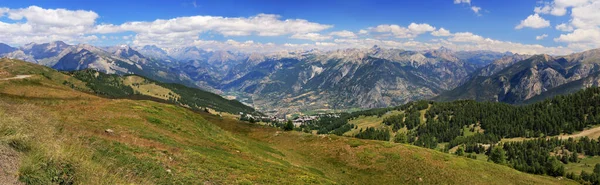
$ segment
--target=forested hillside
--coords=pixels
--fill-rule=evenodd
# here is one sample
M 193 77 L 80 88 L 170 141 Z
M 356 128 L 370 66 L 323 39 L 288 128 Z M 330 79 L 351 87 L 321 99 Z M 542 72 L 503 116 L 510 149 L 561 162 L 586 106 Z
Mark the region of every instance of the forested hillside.
M 369 110 L 351 113 L 342 114 L 339 119 L 323 119 L 303 127 L 308 130 L 313 129 L 321 133 L 330 133 L 339 135 L 355 132 L 354 137 L 408 143 L 424 147 L 454 152 L 458 149 L 471 155 L 486 153 L 491 161 L 510 165 L 517 169 L 532 173 L 559 176 L 566 175 L 562 164 L 569 162 L 568 158 L 577 158 L 571 155 L 590 156 L 597 156 L 597 141 L 591 141 L 594 144 L 583 144 L 579 142 L 590 143 L 589 140 L 551 141 L 540 140 L 536 142 L 518 140 L 511 143 L 501 141 L 506 138 L 524 138 L 520 140 L 531 138 L 543 138 L 565 134 L 571 134 L 599 124 L 600 118 L 600 88 L 590 88 L 568 95 L 561 95 L 531 105 L 517 106 L 503 103 L 479 102 L 468 100 L 445 102 L 419 101 L 396 107 Z M 356 119 L 362 119 L 369 116 L 374 117 L 380 117 L 382 126 L 363 128 L 350 122 Z M 497 159 L 491 158 L 500 151 L 492 152 L 496 148 L 500 148 L 503 157 Z M 582 146 L 574 150 L 573 145 Z M 557 146 L 562 152 L 556 153 Z M 575 178 L 571 173 L 570 177 Z

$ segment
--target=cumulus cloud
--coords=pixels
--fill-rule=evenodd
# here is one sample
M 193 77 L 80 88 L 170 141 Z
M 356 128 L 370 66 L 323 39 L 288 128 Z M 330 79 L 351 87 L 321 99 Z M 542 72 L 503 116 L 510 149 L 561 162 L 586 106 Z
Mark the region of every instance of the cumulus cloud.
M 358 36 L 353 32 L 345 30 L 342 31 L 339 31 L 331 32 L 329 35 L 340 37 L 349 38 L 355 38 Z
M 100 40 L 126 40 L 137 46 L 150 45 L 156 45 L 165 48 L 196 46 L 204 49 L 221 50 L 235 50 L 245 52 L 261 52 L 317 48 L 326 50 L 351 47 L 366 48 L 376 45 L 384 47 L 413 50 L 434 49 L 442 46 L 457 50 L 477 50 L 508 51 L 522 53 L 545 53 L 558 54 L 572 51 L 568 48 L 552 47 L 524 44 L 495 40 L 468 32 L 453 33 L 443 28 L 437 28 L 426 23 L 413 23 L 403 26 L 392 24 L 386 24 L 368 28 L 353 32 L 347 30 L 326 32 L 332 25 L 322 24 L 301 19 L 284 19 L 278 15 L 264 14 L 248 17 L 192 16 L 167 19 L 159 19 L 152 21 L 132 21 L 121 24 L 97 24 L 98 14 L 92 11 L 59 9 L 46 9 L 35 6 L 20 9 L 0 8 L 0 17 L 13 21 L 0 21 L 0 42 L 16 45 L 20 45 L 32 42 L 47 42 L 61 40 L 70 43 L 77 43 L 94 42 Z M 564 25 L 573 27 L 574 32 L 557 38 L 556 42 L 566 42 L 578 48 L 591 44 L 580 36 L 589 39 L 597 38 L 598 31 L 593 27 L 585 27 L 580 24 L 597 24 L 589 15 L 579 15 L 591 11 L 582 6 L 573 7 L 572 13 L 577 15 L 579 23 L 574 20 Z M 250 40 L 246 41 L 236 41 L 236 36 L 278 37 L 308 40 L 301 44 L 295 43 L 261 43 Z M 225 41 L 208 40 L 199 36 L 217 34 L 227 37 L 235 37 Z M 417 37 L 427 33 L 439 38 L 425 42 L 417 41 Z M 470 1 L 460 0 L 460 3 L 470 4 Z
M 520 24 L 515 27 L 515 29 L 521 29 L 527 27 L 538 29 L 540 28 L 544 28 L 550 26 L 550 22 L 539 16 L 539 14 L 534 14 L 529 16 L 524 20 L 522 20 Z
M 517 43 L 506 41 L 502 41 L 484 37 L 479 35 L 474 34 L 470 32 L 460 32 L 455 34 L 444 43 L 450 48 L 454 47 L 458 50 L 487 50 L 500 52 L 504 52 L 509 51 L 514 53 L 529 54 L 539 54 L 543 53 L 550 54 L 568 54 L 574 51 L 568 48 L 558 47 L 546 47 L 541 45 L 535 44 L 525 44 Z
M 567 12 L 567 8 L 572 7 L 574 7 L 584 5 L 590 2 L 595 1 L 593 0 L 555 0 L 551 2 L 543 2 L 541 6 L 538 6 L 534 8 L 534 12 L 540 14 L 549 14 L 557 16 L 564 16 Z
M 264 36 L 273 36 L 292 35 L 292 38 L 298 39 L 319 40 L 328 39 L 329 36 L 322 36 L 316 33 L 333 27 L 332 25 L 327 25 L 311 22 L 301 19 L 290 19 L 282 20 L 280 16 L 269 14 L 261 14 L 251 17 L 239 17 L 199 16 L 181 17 L 165 20 L 160 19 L 150 22 L 127 22 L 120 25 L 104 24 L 96 26 L 94 33 L 113 33 L 129 31 L 135 32 L 138 34 L 133 44 L 138 44 L 152 42 L 157 37 L 165 38 L 159 42 L 170 47 L 189 44 L 192 41 L 198 39 L 198 34 L 208 32 L 220 34 L 226 36 L 247 36 L 251 35 Z M 169 39 L 174 42 L 168 43 Z
M 425 23 L 419 24 L 415 23 L 411 23 L 408 27 L 404 27 L 397 25 L 379 25 L 375 27 L 371 28 L 368 29 L 373 33 L 383 34 L 383 36 L 392 36 L 398 38 L 414 38 L 424 33 L 429 32 L 435 31 L 435 27 Z
M 536 40 L 542 40 L 546 38 L 547 37 L 549 36 L 546 34 L 541 34 L 543 35 L 536 36 Z
M 149 32 L 158 34 L 176 32 L 198 32 L 212 31 L 227 36 L 246 36 L 250 35 L 267 36 L 278 36 L 290 34 L 303 33 L 318 32 L 332 27 L 332 25 L 327 25 L 311 22 L 301 19 L 294 19 L 280 20 L 281 16 L 270 14 L 261 14 L 251 17 L 234 17 L 234 18 L 215 16 L 199 16 L 181 17 L 165 20 L 159 19 L 152 22 L 129 22 L 119 25 L 106 24 L 98 25 L 95 32 L 102 33 L 110 33 L 127 31 L 140 32 Z
M 431 32 L 431 35 L 435 36 L 440 37 L 450 36 L 451 35 L 450 31 L 447 30 L 443 28 L 441 28 L 435 31 Z
M 64 9 L 44 9 L 40 7 L 34 6 L 29 6 L 31 7 L 20 9 L 5 9 L 7 15 L 8 13 L 8 18 L 12 20 L 19 20 L 26 19 L 28 23 L 38 25 L 44 25 L 52 27 L 60 27 L 83 26 L 89 26 L 95 24 L 95 19 L 99 16 L 94 12 L 90 11 L 78 10 L 73 11 Z
M 600 10 L 600 0 L 553 0 L 548 2 L 542 2 L 541 5 L 534 8 L 534 12 L 537 14 L 548 14 L 556 16 L 566 16 L 570 11 L 570 21 L 567 23 L 562 23 L 555 26 L 557 30 L 570 33 L 565 33 L 554 39 L 554 41 L 559 42 L 566 43 L 568 47 L 580 51 L 600 47 Z
M 62 40 L 68 42 L 89 42 L 98 38 L 83 34 L 93 27 L 98 16 L 95 12 L 80 10 L 52 9 L 46 9 L 36 6 L 30 6 L 30 7 L 18 9 L 0 8 L 0 17 L 6 17 L 14 22 L 4 22 L 0 21 L 0 42 L 19 45 L 31 42 L 48 42 L 58 40 Z
M 322 35 L 318 33 L 298 33 L 293 35 L 289 38 L 300 39 L 316 41 L 319 41 L 331 39 L 333 37 L 326 35 Z
M 564 42 L 569 44 L 569 47 L 574 48 L 579 50 L 583 50 L 600 47 L 600 29 L 577 29 L 572 32 L 573 33 L 563 34 L 559 36 L 560 37 L 554 39 L 555 41 L 560 42 Z
M 566 32 L 570 32 L 574 30 L 573 26 L 563 23 L 562 24 L 558 24 L 555 28 L 560 31 Z
M 225 36 L 247 36 L 251 35 L 264 36 L 275 36 L 305 34 L 323 31 L 334 26 L 311 22 L 301 19 L 282 19 L 279 15 L 261 14 L 250 17 L 191 16 L 187 17 L 179 17 L 171 19 L 159 19 L 148 22 L 140 21 L 126 22 L 120 25 L 106 24 L 97 24 L 96 19 L 100 16 L 93 11 L 81 10 L 53 9 L 46 9 L 36 6 L 18 9 L 0 8 L 0 16 L 12 20 L 11 22 L 0 21 L 0 42 L 17 45 L 33 42 L 49 42 L 57 40 L 74 43 L 89 42 L 92 35 L 130 32 L 134 32 L 134 44 L 144 44 L 156 41 L 167 46 L 174 46 L 190 44 L 202 33 L 208 32 Z

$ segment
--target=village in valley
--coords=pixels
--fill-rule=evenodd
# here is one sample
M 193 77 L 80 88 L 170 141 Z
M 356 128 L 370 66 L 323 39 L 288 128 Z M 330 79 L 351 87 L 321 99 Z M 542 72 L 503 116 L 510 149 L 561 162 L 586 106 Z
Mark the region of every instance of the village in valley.
M 334 113 L 320 113 L 312 115 L 301 115 L 295 116 L 291 119 L 274 116 L 266 116 L 256 115 L 240 112 L 240 120 L 249 122 L 254 123 L 263 123 L 269 125 L 273 125 L 285 123 L 288 121 L 291 121 L 295 127 L 301 127 L 299 126 L 310 124 L 315 122 L 322 118 L 326 117 L 331 118 L 339 118 L 341 115 Z

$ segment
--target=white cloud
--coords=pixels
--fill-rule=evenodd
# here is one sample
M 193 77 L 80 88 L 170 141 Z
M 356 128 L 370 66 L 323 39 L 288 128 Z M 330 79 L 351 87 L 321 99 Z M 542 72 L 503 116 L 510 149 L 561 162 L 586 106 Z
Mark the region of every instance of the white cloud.
M 444 42 L 444 46 L 453 49 L 452 47 L 459 48 L 455 50 L 487 50 L 500 52 L 504 52 L 509 51 L 514 53 L 529 54 L 568 54 L 574 51 L 568 48 L 558 47 L 546 47 L 541 45 L 535 44 L 534 45 L 517 43 L 506 41 L 495 40 L 490 38 L 486 38 L 469 32 L 460 32 L 455 34 L 446 41 L 450 42 Z
M 97 13 L 91 11 L 77 10 L 73 11 L 64 9 L 44 9 L 40 7 L 34 6 L 29 6 L 31 7 L 20 9 L 9 9 L 5 12 L 8 14 L 8 18 L 12 20 L 19 20 L 26 19 L 28 23 L 38 25 L 43 25 L 55 27 L 87 26 L 93 25 L 95 23 L 95 19 L 99 17 Z
M 536 40 L 542 40 L 546 38 L 547 37 L 549 36 L 546 34 L 541 34 L 543 35 L 536 36 Z
M 301 19 L 282 19 L 279 15 L 261 14 L 250 17 L 191 16 L 168 19 L 159 19 L 152 21 L 132 21 L 117 25 L 96 23 L 99 15 L 91 11 L 80 10 L 48 9 L 33 6 L 28 8 L 18 9 L 0 8 L 0 17 L 13 20 L 5 22 L 0 21 L 0 42 L 16 45 L 20 45 L 31 42 L 47 42 L 61 40 L 70 43 L 77 43 L 94 42 L 100 39 L 105 40 L 121 41 L 126 40 L 137 46 L 154 45 L 165 48 L 196 46 L 206 49 L 219 50 L 236 50 L 244 52 L 260 52 L 316 48 L 326 50 L 355 47 L 360 48 L 369 48 L 374 45 L 411 50 L 434 49 L 442 46 L 457 50 L 477 50 L 508 51 L 522 53 L 542 53 L 559 54 L 573 51 L 569 48 L 553 47 L 546 47 L 539 45 L 531 45 L 495 40 L 468 32 L 453 33 L 443 28 L 438 28 L 425 23 L 412 23 L 406 26 L 394 25 L 382 25 L 360 30 L 356 33 L 345 30 L 341 31 L 323 32 L 334 26 Z M 573 26 L 574 32 L 560 37 L 556 42 L 566 42 L 570 47 L 579 48 L 592 46 L 596 43 L 588 40 L 596 38 L 597 30 L 592 27 L 586 28 L 578 26 L 583 23 L 592 25 L 596 24 L 593 15 L 579 15 L 590 11 L 582 5 L 576 11 L 574 6 L 572 11 L 578 18 L 579 23 L 569 22 L 564 26 Z M 234 37 L 226 41 L 207 40 L 199 36 L 205 34 L 211 35 L 218 34 L 228 37 L 241 36 L 257 36 L 261 37 L 278 36 L 312 40 L 301 44 L 293 43 L 278 44 L 249 41 L 236 41 Z M 427 33 L 439 37 L 434 40 L 424 42 L 418 41 L 417 37 Z M 110 33 L 126 33 L 126 36 L 114 36 L 121 34 L 105 35 Z M 394 38 L 406 38 L 410 40 L 400 41 Z M 469 5 L 471 1 L 460 1 Z
M 555 28 L 560 31 L 566 32 L 570 32 L 574 30 L 574 28 L 570 25 L 564 23 L 557 25 Z
M 463 4 L 468 5 L 470 10 L 474 12 L 476 15 L 481 16 L 480 12 L 482 9 L 481 7 L 477 6 L 471 6 L 471 0 L 454 0 L 454 4 Z
M 451 35 L 450 31 L 447 30 L 443 28 L 441 28 L 435 31 L 431 32 L 431 35 L 439 37 L 449 36 Z
M 596 28 L 600 26 L 600 1 L 596 0 L 592 2 L 584 4 L 580 4 L 577 6 L 573 6 L 571 15 L 572 18 L 571 23 L 574 26 L 578 28 Z
M 534 12 L 540 14 L 550 14 L 556 16 L 562 16 L 566 15 L 567 11 L 568 8 L 573 7 L 581 6 L 597 0 L 555 0 L 552 2 L 543 2 L 542 6 L 538 6 L 534 8 Z
M 570 32 L 568 33 L 562 34 L 553 41 L 566 43 L 568 47 L 578 51 L 591 49 L 600 47 L 600 0 L 552 0 L 554 1 L 544 3 L 534 9 L 534 12 L 542 14 L 549 14 L 557 16 L 562 16 L 566 15 L 570 12 L 571 20 L 567 23 L 562 23 L 555 26 L 556 29 L 565 32 Z
M 481 42 L 485 40 L 482 36 L 476 35 L 470 32 L 458 32 L 460 33 L 455 33 L 449 40 L 453 42 L 464 42 L 477 43 Z
M 479 15 L 479 11 L 481 10 L 481 7 L 473 6 L 472 5 L 471 9 L 473 12 Z
M 585 50 L 593 48 L 597 48 L 600 47 L 600 29 L 596 28 L 591 28 L 593 29 L 577 29 L 575 30 L 571 33 L 566 34 L 562 34 L 557 38 L 553 39 L 557 42 L 563 42 L 568 43 L 568 47 L 573 48 L 579 50 Z
M 422 23 L 424 24 L 421 24 L 411 23 L 408 27 L 409 30 L 415 33 L 420 34 L 427 32 L 430 32 L 435 30 L 435 27 L 432 26 L 428 24 Z
M 471 2 L 471 0 L 454 0 L 454 4 L 462 4 L 460 3 L 470 4 Z
M 333 27 L 331 25 L 327 25 L 311 22 L 301 19 L 293 19 L 281 20 L 280 16 L 271 14 L 260 14 L 249 18 L 241 17 L 234 17 L 234 18 L 214 16 L 200 16 L 180 17 L 167 20 L 158 19 L 152 22 L 129 22 L 119 25 L 97 25 L 96 33 L 108 33 L 128 31 L 157 33 L 156 34 L 176 32 L 194 32 L 198 33 L 208 31 L 216 32 L 225 36 L 246 36 L 250 35 L 269 36 L 278 36 L 290 34 L 317 32 Z
M 261 14 L 251 17 L 235 17 L 199 16 L 181 17 L 165 20 L 159 19 L 152 22 L 129 22 L 119 25 L 115 25 L 105 24 L 96 26 L 95 33 L 113 33 L 129 31 L 135 32 L 138 34 L 133 44 L 152 43 L 158 36 L 161 43 L 167 45 L 163 47 L 191 44 L 190 42 L 197 39 L 200 33 L 208 32 L 220 34 L 226 36 L 247 36 L 251 35 L 264 36 L 273 36 L 292 35 L 292 38 L 315 40 L 321 40 L 328 39 L 329 36 L 321 36 L 315 33 L 333 27 L 332 25 L 327 25 L 311 22 L 301 19 L 291 19 L 281 20 L 279 15 L 265 14 Z M 170 39 L 172 42 L 168 43 Z
M 397 25 L 379 25 L 373 28 L 368 29 L 372 32 L 375 33 L 385 34 L 382 36 L 392 36 L 398 38 L 414 38 L 423 33 L 435 31 L 435 27 L 432 26 L 428 24 L 424 23 L 423 24 L 411 23 L 408 27 L 404 27 Z
M 88 42 L 98 39 L 90 35 L 84 34 L 93 27 L 98 16 L 95 12 L 80 10 L 52 9 L 45 9 L 35 6 L 30 7 L 18 9 L 0 8 L 0 17 L 5 17 L 13 21 L 5 22 L 0 21 L 0 42 L 2 42 L 14 45 L 19 45 L 32 42 L 49 42 L 57 40 L 61 40 L 67 42 Z
M 340 37 L 351 38 L 356 38 L 357 36 L 356 34 L 350 31 L 344 30 L 342 31 L 331 32 L 329 35 Z
M 557 37 L 556 41 L 563 42 L 593 42 L 593 40 L 600 40 L 600 30 L 596 29 L 578 29 L 573 32 L 568 34 L 562 34 L 558 39 Z
M 318 33 L 298 33 L 293 35 L 289 38 L 299 39 L 310 40 L 314 41 L 318 41 L 327 40 L 332 38 L 331 36 L 323 35 L 322 35 Z
M 544 28 L 550 26 L 550 22 L 539 16 L 539 14 L 529 15 L 525 20 L 522 20 L 520 24 L 515 27 L 515 29 L 521 29 L 525 27 L 536 28 L 534 29 Z
M 339 44 L 328 42 L 316 42 L 315 45 L 318 46 L 324 46 L 329 47 L 336 46 Z

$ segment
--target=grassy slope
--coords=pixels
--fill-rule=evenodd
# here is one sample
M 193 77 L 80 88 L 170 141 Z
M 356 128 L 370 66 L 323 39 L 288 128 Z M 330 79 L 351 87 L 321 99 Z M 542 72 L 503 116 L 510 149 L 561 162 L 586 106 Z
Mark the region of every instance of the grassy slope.
M 88 70 L 76 71 L 71 72 L 70 75 L 86 83 L 89 88 L 93 89 L 95 93 L 114 98 L 140 98 L 134 95 L 140 94 L 170 102 L 175 101 L 176 104 L 180 104 L 195 109 L 200 110 L 207 107 L 222 112 L 226 112 L 234 114 L 238 114 L 239 112 L 254 113 L 254 109 L 239 102 L 234 100 L 227 100 L 219 95 L 202 90 L 188 87 L 183 85 L 175 84 L 162 83 L 138 76 L 134 75 L 121 76 L 117 75 L 99 73 L 95 70 L 87 69 Z M 152 88 L 151 92 L 148 88 Z
M 19 171 L 21 180 L 34 184 L 43 184 L 63 182 L 75 182 L 79 184 L 108 184 L 125 183 L 148 184 L 200 184 L 207 181 L 219 184 L 380 184 L 531 184 L 548 184 L 573 183 L 565 180 L 561 181 L 550 177 L 537 176 L 519 172 L 508 167 L 446 154 L 413 146 L 376 141 L 364 141 L 351 138 L 331 136 L 318 136 L 296 132 L 281 132 L 277 129 L 252 125 L 235 120 L 202 113 L 198 113 L 176 106 L 148 101 L 118 100 L 106 99 L 77 91 L 40 75 L 35 75 L 31 79 L 0 81 L 0 128 L 0 144 L 13 147 L 22 154 Z M 113 134 L 106 133 L 105 128 L 114 130 Z
M 566 172 L 569 173 L 571 172 L 576 174 L 580 174 L 582 172 L 580 171 L 585 171 L 589 173 L 593 173 L 593 172 L 595 165 L 600 163 L 600 156 L 596 156 L 592 157 L 583 157 L 581 158 L 579 163 L 570 163 L 565 165 Z

